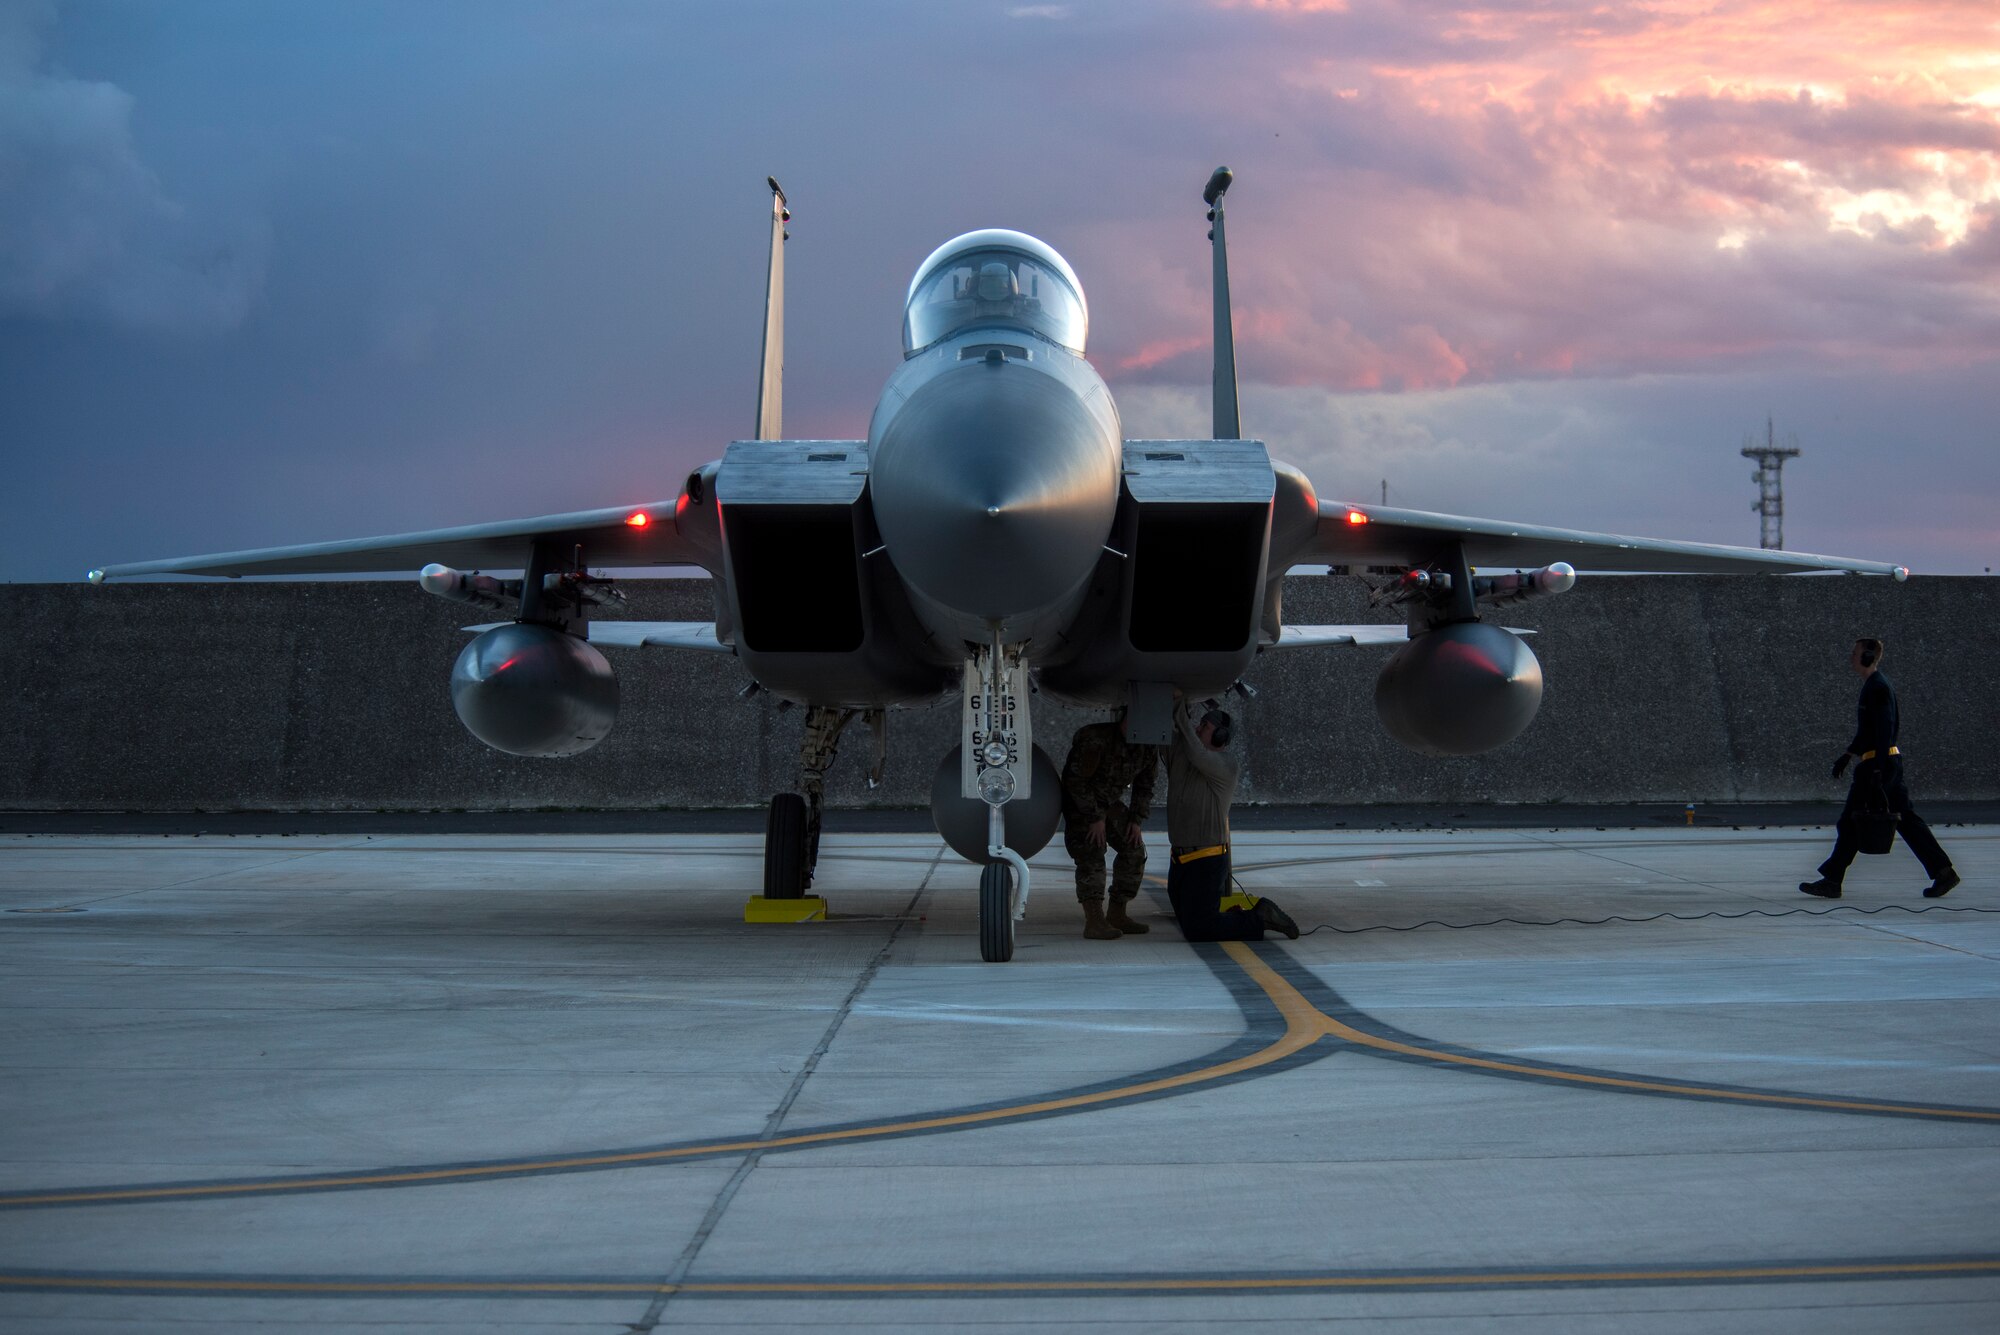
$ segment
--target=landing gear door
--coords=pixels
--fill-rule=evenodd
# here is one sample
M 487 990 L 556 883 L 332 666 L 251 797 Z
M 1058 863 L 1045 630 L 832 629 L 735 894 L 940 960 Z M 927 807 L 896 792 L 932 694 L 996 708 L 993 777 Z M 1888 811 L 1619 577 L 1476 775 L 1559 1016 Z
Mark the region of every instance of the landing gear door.
M 1014 800 L 1031 796 L 1033 743 L 1026 668 L 1016 653 L 1004 654 L 998 695 L 988 692 L 990 650 L 965 661 L 963 675 L 961 796 L 981 798 L 980 775 L 989 768 L 1006 768 L 1015 777 Z

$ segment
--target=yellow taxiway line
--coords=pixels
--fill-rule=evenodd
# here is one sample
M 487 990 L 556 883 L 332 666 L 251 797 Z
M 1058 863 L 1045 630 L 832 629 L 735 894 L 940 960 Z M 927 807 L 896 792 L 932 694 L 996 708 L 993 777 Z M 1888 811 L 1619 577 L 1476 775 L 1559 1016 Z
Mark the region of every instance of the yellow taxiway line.
M 2000 1123 L 2000 1109 L 1963 1108 L 1888 1103 L 1789 1093 L 1747 1090 L 1579 1071 L 1456 1052 L 1449 1049 L 1408 1043 L 1364 1031 L 1319 1011 L 1242 942 L 1223 943 L 1224 950 L 1275 998 L 1281 988 L 1307 1007 L 1323 1035 L 1361 1047 L 1476 1069 L 1589 1086 L 1704 1099 L 1851 1112 L 1906 1114 Z
M 378 1172 L 332 1173 L 319 1176 L 181 1185 L 110 1187 L 0 1194 L 0 1208 L 220 1198 L 238 1195 L 432 1184 L 661 1163 L 726 1154 L 793 1149 L 980 1126 L 1073 1111 L 1221 1081 L 1282 1061 L 1326 1038 L 1361 1048 L 1502 1074 L 1591 1087 L 1728 1102 L 1846 1112 L 1926 1116 L 1989 1123 L 2000 1122 L 2000 1109 L 1937 1107 L 1729 1088 L 1564 1069 L 1406 1042 L 1362 1030 L 1323 1012 L 1244 942 L 1224 942 L 1221 949 L 1262 989 L 1285 1023 L 1283 1034 L 1264 1047 L 1236 1058 L 1168 1076 L 1071 1095 L 971 1111 L 905 1119 L 759 1139 L 735 1139 L 642 1150 Z
M 1290 1057 L 1324 1037 L 1326 1017 L 1253 955 L 1253 975 L 1268 992 L 1285 1022 L 1285 1030 L 1275 1041 L 1252 1053 L 1175 1075 L 1072 1095 L 986 1109 L 758 1139 L 729 1140 L 638 1151 L 374 1173 L 339 1173 L 320 1176 L 172 1186 L 70 1190 L 0 1195 L 0 1207 L 211 1198 L 263 1192 L 361 1188 L 514 1176 L 545 1172 L 639 1165 L 721 1154 L 779 1150 L 961 1128 L 1071 1111 L 1224 1080 Z

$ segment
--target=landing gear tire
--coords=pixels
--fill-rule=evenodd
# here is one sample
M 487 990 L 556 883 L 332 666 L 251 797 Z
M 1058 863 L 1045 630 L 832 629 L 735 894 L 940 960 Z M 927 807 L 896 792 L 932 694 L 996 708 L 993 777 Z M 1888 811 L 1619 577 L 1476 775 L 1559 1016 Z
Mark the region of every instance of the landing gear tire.
M 1011 959 L 1014 948 L 1012 905 L 1012 871 L 1005 862 L 991 862 L 983 867 L 980 885 L 980 944 L 982 959 L 986 962 L 1006 962 Z
M 764 897 L 771 899 L 795 899 L 803 896 L 808 876 L 808 813 L 805 798 L 797 793 L 784 793 L 773 796 L 768 813 L 764 857 Z

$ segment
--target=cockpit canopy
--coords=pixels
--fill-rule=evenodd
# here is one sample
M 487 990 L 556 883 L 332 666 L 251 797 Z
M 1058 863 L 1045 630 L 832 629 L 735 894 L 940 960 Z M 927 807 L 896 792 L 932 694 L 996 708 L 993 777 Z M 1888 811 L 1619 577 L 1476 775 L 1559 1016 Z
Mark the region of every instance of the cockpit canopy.
M 990 229 L 965 234 L 942 245 L 919 268 L 905 305 L 904 348 L 908 357 L 959 331 L 979 327 L 1002 327 L 1029 330 L 1080 355 L 1085 349 L 1088 319 L 1086 302 L 1075 274 L 1058 253 L 1039 240 L 1017 231 Z

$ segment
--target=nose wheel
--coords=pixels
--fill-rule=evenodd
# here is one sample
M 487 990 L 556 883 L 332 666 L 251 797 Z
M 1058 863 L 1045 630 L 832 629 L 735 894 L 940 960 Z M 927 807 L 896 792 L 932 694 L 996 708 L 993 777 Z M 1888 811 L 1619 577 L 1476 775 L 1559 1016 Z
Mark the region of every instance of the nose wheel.
M 982 871 L 980 886 L 979 933 L 982 959 L 986 962 L 1008 962 L 1014 951 L 1012 870 L 1006 862 L 987 862 Z

